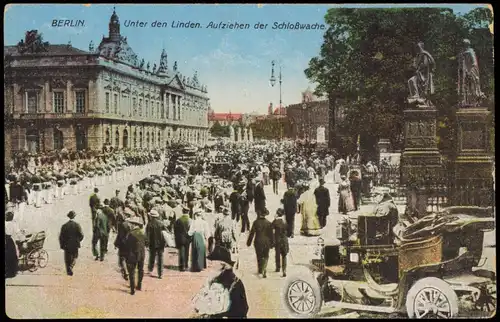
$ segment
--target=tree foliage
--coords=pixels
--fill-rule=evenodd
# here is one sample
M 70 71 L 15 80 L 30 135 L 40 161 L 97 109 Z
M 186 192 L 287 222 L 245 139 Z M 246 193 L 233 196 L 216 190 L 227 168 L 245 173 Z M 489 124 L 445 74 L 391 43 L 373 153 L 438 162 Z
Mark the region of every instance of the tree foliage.
M 252 129 L 254 138 L 259 139 L 270 139 L 268 140 L 279 138 L 291 137 L 292 133 L 292 128 L 288 118 L 265 118 L 267 119 L 258 120 L 250 125 Z
M 309 80 L 318 84 L 314 92 L 318 95 L 328 95 L 332 97 L 347 98 L 346 107 L 346 117 L 343 125 L 352 135 L 360 134 L 367 149 L 366 137 L 379 138 L 390 138 L 394 145 L 400 144 L 403 127 L 403 112 L 409 92 L 407 84 L 408 80 L 415 73 L 412 66 L 416 51 L 416 44 L 422 41 L 426 50 L 430 52 L 436 62 L 434 74 L 435 93 L 431 99 L 439 111 L 439 120 L 443 125 L 439 134 L 442 149 L 449 149 L 455 134 L 448 129 L 453 128 L 455 106 L 458 102 L 457 91 L 457 74 L 458 70 L 457 55 L 462 49 L 461 45 L 464 38 L 468 38 L 476 52 L 480 66 L 482 87 L 489 99 L 486 103 L 492 106 L 494 101 L 493 48 L 493 38 L 487 27 L 492 21 L 491 11 L 485 8 L 475 9 L 463 16 L 458 16 L 450 9 L 438 8 L 355 9 L 351 8 L 333 8 L 326 13 L 325 20 L 329 27 L 324 35 L 324 40 L 318 56 L 311 59 L 305 73 Z
M 230 133 L 229 126 L 222 126 L 217 120 L 211 128 L 210 127 L 210 132 L 212 136 L 217 137 L 229 137 L 230 135 Z

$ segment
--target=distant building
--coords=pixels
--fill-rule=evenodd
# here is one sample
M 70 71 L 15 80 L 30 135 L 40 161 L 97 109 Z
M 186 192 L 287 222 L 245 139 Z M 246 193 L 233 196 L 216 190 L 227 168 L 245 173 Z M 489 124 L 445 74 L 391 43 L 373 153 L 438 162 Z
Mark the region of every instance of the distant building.
M 16 45 L 4 47 L 4 115 L 11 119 L 3 128 L 11 134 L 7 141 L 7 154 L 25 150 L 34 153 L 61 149 L 76 150 L 88 149 L 100 150 L 105 146 L 112 146 L 116 149 L 145 149 L 164 148 L 170 143 L 180 141 L 203 144 L 208 136 L 208 116 L 209 100 L 206 87 L 199 82 L 196 72 L 192 77 L 183 76 L 177 69 L 177 62 L 170 68 L 165 50 L 161 54 L 158 66 L 139 59 L 120 32 L 120 24 L 117 14 L 113 11 L 109 24 L 109 36 L 103 37 L 96 49 L 91 41 L 88 51 L 75 48 L 68 44 L 51 44 L 44 42 L 36 30 L 27 31 L 25 38 Z
M 244 115 L 243 113 L 215 113 L 215 111 L 210 111 L 208 116 L 209 120 L 209 128 L 210 128 L 217 122 L 222 126 L 227 126 L 232 125 L 234 126 L 238 124 L 242 124 L 243 123 Z

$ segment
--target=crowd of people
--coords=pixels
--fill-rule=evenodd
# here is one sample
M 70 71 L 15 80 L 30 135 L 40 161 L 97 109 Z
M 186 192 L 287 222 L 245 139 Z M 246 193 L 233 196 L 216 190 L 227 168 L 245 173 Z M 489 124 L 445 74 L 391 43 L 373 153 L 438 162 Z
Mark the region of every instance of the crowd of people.
M 10 172 L 10 201 L 18 206 L 27 200 L 36 176 L 41 176 L 41 182 L 73 181 L 72 171 L 77 173 L 79 181 L 98 175 L 112 175 L 113 171 L 130 164 L 164 160 L 165 170 L 160 174 L 145 175 L 142 180 L 129 186 L 124 199 L 120 199 L 120 190 L 111 197 L 102 196 L 96 187 L 88 200 L 92 218 L 92 252 L 96 261 L 105 261 L 110 241 L 118 250 L 118 261 L 123 279 L 129 281 L 131 295 L 142 289 L 146 256 L 148 273 L 152 276 L 156 266 L 156 276 L 161 279 L 164 272 L 164 251 L 167 246 L 178 250 L 178 270 L 197 272 L 207 269 L 207 259 L 220 262 L 220 269 L 216 277 L 211 279 L 209 285 L 220 283 L 229 291 L 233 304 L 216 316 L 245 317 L 248 310 L 244 285 L 232 270 L 238 268 L 239 240 L 246 235 L 246 245 L 255 249 L 258 272 L 262 278 L 267 278 L 267 265 L 271 249 L 275 249 L 275 269 L 285 278 L 289 248 L 288 239 L 294 238 L 296 213 L 302 215 L 300 234 L 306 236 L 319 236 L 327 225 L 327 219 L 331 213 L 331 193 L 325 185 L 325 178 L 331 171 L 339 193 L 338 214 L 344 214 L 359 209 L 362 195 L 376 183 L 378 171 L 372 163 L 364 165 L 351 164 L 326 152 L 310 153 L 286 143 L 269 143 L 265 145 L 239 146 L 216 146 L 213 153 L 201 149 L 189 163 L 176 162 L 180 155 L 164 155 L 162 151 L 117 153 L 72 160 L 62 160 L 63 167 L 56 170 L 57 161 L 31 169 L 29 165 Z M 72 276 L 80 245 L 84 237 L 81 227 L 75 220 L 75 210 L 68 212 L 69 221 L 61 228 L 59 239 L 64 255 L 67 275 Z M 282 195 L 280 206 L 276 209 L 269 209 L 264 187 L 271 184 L 274 195 Z M 216 165 L 222 162 L 228 166 L 222 175 Z M 279 180 L 284 180 L 288 188 L 284 191 L 279 191 Z M 252 210 L 258 218 L 251 224 L 248 215 Z M 95 181 L 90 181 L 86 187 L 95 186 Z M 14 229 L 10 228 L 11 237 Z

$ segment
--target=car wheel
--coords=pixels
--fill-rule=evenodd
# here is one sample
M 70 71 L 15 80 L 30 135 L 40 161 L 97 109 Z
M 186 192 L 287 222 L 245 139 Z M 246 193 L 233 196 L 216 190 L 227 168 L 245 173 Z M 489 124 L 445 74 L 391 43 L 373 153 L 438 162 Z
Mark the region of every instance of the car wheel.
M 306 277 L 302 274 L 289 277 L 286 282 L 282 292 L 282 302 L 290 315 L 294 317 L 312 317 L 318 313 L 321 309 L 322 303 L 323 301 L 320 287 L 317 281 L 310 277 Z
M 408 317 L 411 318 L 421 319 L 436 318 L 456 318 L 459 310 L 458 298 L 456 294 L 449 284 L 438 278 L 432 277 L 428 277 L 419 280 L 412 286 L 407 294 L 406 301 L 406 306 Z

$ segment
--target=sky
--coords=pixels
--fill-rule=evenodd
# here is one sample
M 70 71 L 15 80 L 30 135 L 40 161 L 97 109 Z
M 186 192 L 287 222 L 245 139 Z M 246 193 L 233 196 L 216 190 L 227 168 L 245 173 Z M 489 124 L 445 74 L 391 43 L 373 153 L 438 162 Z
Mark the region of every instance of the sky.
M 121 24 L 121 34 L 127 37 L 128 43 L 141 60 L 159 65 L 162 48 L 167 51 L 169 68 L 177 61 L 179 71 L 188 78 L 197 70 L 199 81 L 207 86 L 212 109 L 217 112 L 252 113 L 265 114 L 271 101 L 275 107 L 279 105 L 280 90 L 278 82 L 274 87 L 270 86 L 271 62 L 276 60 L 275 77 L 279 75 L 279 65 L 282 71 L 282 101 L 284 106 L 301 102 L 301 92 L 309 88 L 314 91 L 315 85 L 308 82 L 304 72 L 310 59 L 319 53 L 325 30 L 275 30 L 271 28 L 274 22 L 286 22 L 306 24 L 323 24 L 327 9 L 334 7 L 449 7 L 459 14 L 464 14 L 481 4 L 432 4 L 370 5 L 366 4 L 330 5 L 161 5 L 119 5 L 115 8 Z M 25 31 L 35 29 L 42 33 L 44 40 L 52 44 L 67 44 L 70 40 L 73 47 L 88 50 L 91 40 L 97 48 L 103 36 L 108 36 L 108 24 L 114 5 L 51 4 L 21 5 L 7 5 L 4 15 L 4 45 L 14 45 L 24 38 Z M 210 21 L 227 23 L 234 22 L 251 24 L 249 30 L 213 29 L 205 28 Z M 51 27 L 53 19 L 85 20 L 85 27 Z M 190 22 L 200 22 L 202 29 L 176 29 L 169 26 L 173 21 Z M 147 27 L 124 27 L 125 20 L 148 22 Z M 167 28 L 155 28 L 150 25 L 156 20 L 169 23 Z M 254 30 L 254 24 L 259 23 L 268 24 L 267 29 Z

